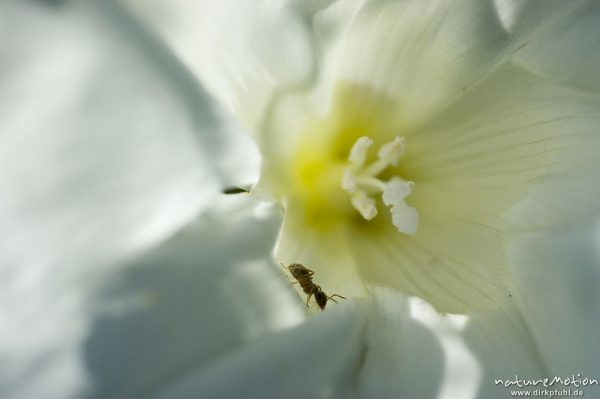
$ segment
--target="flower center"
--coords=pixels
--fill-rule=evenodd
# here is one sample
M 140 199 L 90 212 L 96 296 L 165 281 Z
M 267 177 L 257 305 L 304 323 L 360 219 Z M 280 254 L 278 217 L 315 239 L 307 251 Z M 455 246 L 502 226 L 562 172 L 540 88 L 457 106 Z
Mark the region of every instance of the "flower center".
M 415 235 L 418 224 L 418 214 L 416 209 L 407 205 L 404 199 L 411 194 L 414 183 L 395 175 L 386 181 L 381 180 L 378 176 L 390 166 L 397 166 L 398 162 L 405 152 L 405 139 L 397 136 L 393 141 L 383 144 L 377 152 L 377 159 L 370 163 L 366 162 L 369 150 L 373 145 L 373 140 L 364 136 L 358 139 L 351 148 L 348 158 L 348 166 L 344 169 L 341 181 L 341 187 L 350 194 L 352 205 L 365 220 L 371 220 L 377 216 L 376 198 L 381 194 L 381 199 L 385 205 L 390 207 L 393 225 L 402 233 Z

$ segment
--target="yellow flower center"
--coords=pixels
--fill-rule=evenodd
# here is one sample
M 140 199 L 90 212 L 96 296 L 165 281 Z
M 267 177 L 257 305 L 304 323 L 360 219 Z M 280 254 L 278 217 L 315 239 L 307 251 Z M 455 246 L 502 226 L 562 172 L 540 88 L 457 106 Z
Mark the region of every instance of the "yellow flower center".
M 418 215 L 416 210 L 405 203 L 405 198 L 411 194 L 414 183 L 403 179 L 398 173 L 398 165 L 406 149 L 406 140 L 397 135 L 392 141 L 378 143 L 369 137 L 360 135 L 361 131 L 370 135 L 369 127 L 357 125 L 338 127 L 330 120 L 312 124 L 309 133 L 303 135 L 291 163 L 292 176 L 286 187 L 293 189 L 293 193 L 288 192 L 287 198 L 293 203 L 288 205 L 303 209 L 308 224 L 321 229 L 327 229 L 348 221 L 362 223 L 373 220 L 383 209 L 389 208 L 388 215 L 379 216 L 389 218 L 399 232 L 412 235 L 416 233 L 418 222 Z

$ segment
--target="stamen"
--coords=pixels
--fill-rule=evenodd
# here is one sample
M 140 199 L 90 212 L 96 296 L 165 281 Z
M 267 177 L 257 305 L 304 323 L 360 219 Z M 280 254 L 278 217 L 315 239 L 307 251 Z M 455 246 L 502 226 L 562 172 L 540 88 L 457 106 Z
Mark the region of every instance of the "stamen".
M 358 210 L 362 217 L 367 220 L 372 220 L 377 214 L 377 210 L 374 199 L 368 196 L 365 192 L 361 191 L 357 191 L 352 195 L 351 200 L 353 207 Z
M 348 159 L 354 167 L 359 168 L 365 163 L 368 150 L 373 144 L 373 140 L 365 136 L 358 139 L 351 148 L 350 153 Z
M 366 189 L 373 189 L 378 192 L 382 192 L 385 188 L 386 184 L 377 178 L 370 176 L 359 175 L 354 177 L 354 182 L 359 185 Z
M 385 144 L 381 146 L 378 152 L 378 157 L 382 159 L 387 159 L 393 166 L 397 166 L 399 159 L 404 155 L 405 149 L 405 139 L 398 136 L 397 135 L 393 141 Z
M 363 173 L 369 175 L 375 176 L 379 174 L 385 170 L 389 165 L 390 163 L 388 159 L 380 158 L 375 161 L 371 163 L 367 166 L 364 169 Z
M 385 205 L 390 207 L 393 225 L 402 233 L 415 235 L 418 224 L 418 214 L 415 208 L 408 206 L 404 200 L 411 194 L 414 183 L 404 180 L 397 176 L 386 182 L 376 177 L 391 165 L 396 166 L 405 151 L 405 140 L 398 136 L 392 141 L 381 146 L 378 152 L 378 159 L 365 166 L 369 148 L 373 145 L 373 140 L 367 137 L 360 137 L 352 147 L 348 158 L 349 164 L 343 173 L 341 184 L 342 188 L 351 194 L 351 203 L 364 219 L 371 220 L 377 215 L 376 201 L 371 195 L 382 194 L 382 200 Z
M 377 175 L 384 171 L 389 165 L 397 166 L 398 162 L 404 153 L 405 151 L 405 139 L 397 136 L 394 140 L 381 146 L 378 152 L 378 159 L 365 168 L 365 173 L 372 175 Z

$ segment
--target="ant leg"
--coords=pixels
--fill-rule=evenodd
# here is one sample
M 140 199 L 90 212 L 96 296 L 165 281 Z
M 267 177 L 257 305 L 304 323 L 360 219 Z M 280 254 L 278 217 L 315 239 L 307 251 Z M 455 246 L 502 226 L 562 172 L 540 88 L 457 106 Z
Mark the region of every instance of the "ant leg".
M 306 307 L 309 308 L 309 302 L 312 296 L 312 293 L 308 295 L 306 302 Z
M 332 302 L 339 303 L 334 299 L 332 298 L 337 297 L 344 299 L 345 300 L 346 298 L 338 294 L 334 294 L 330 296 L 329 295 L 328 299 L 334 301 Z

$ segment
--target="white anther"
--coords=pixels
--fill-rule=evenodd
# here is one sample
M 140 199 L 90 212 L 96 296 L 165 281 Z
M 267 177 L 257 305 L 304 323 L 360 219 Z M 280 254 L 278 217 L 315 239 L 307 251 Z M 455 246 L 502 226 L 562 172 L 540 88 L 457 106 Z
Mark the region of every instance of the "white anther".
M 403 200 L 411 194 L 414 183 L 415 182 L 405 181 L 397 177 L 396 177 L 387 183 L 387 184 L 383 192 L 383 200 L 386 205 L 390 205 L 394 203 L 399 200 Z
M 378 156 L 380 159 L 384 159 L 394 166 L 396 166 L 399 160 L 405 152 L 405 139 L 398 136 L 396 136 L 394 140 L 381 146 L 378 152 Z
M 351 148 L 348 159 L 353 166 L 357 167 L 361 167 L 365 163 L 367 155 L 368 150 L 373 144 L 373 140 L 368 137 L 364 136 L 358 139 Z
M 418 214 L 415 208 L 408 206 L 404 200 L 412 192 L 413 182 L 409 182 L 396 178 L 388 183 L 383 193 L 382 197 L 384 204 L 391 207 L 392 221 L 393 225 L 401 232 L 406 234 L 413 235 L 416 233 L 418 225 Z
M 353 194 L 351 198 L 351 202 L 354 207 L 361 215 L 365 219 L 369 221 L 373 219 L 377 214 L 377 209 L 375 204 L 375 200 L 362 191 L 358 191 Z

